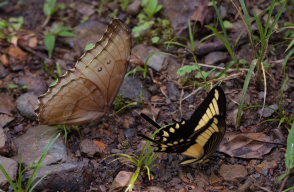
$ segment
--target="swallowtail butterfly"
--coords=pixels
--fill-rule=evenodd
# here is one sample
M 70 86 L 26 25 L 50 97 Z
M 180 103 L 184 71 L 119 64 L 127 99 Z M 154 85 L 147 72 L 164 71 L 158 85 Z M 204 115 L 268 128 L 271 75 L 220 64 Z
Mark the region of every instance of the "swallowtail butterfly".
M 226 125 L 225 121 L 226 115 L 226 100 L 224 92 L 221 87 L 217 86 L 210 91 L 205 99 L 192 115 L 189 120 L 182 119 L 180 122 L 176 122 L 161 128 L 158 124 L 149 117 L 144 114 L 140 114 L 143 118 L 158 129 L 160 129 L 155 135 L 154 140 L 144 135 L 139 135 L 154 143 L 156 152 L 176 153 L 180 153 L 188 157 L 181 162 L 181 164 L 200 163 L 206 160 L 216 150 L 224 136 L 226 129 Z

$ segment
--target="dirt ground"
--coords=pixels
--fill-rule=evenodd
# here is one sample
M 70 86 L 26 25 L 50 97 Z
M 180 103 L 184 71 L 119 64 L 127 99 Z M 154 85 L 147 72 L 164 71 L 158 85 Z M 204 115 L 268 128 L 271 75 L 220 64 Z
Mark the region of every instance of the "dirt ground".
M 227 34 L 239 64 L 230 66 L 223 76 L 217 77 L 219 73 L 232 63 L 233 59 L 223 42 L 206 26 L 210 25 L 222 31 L 215 10 L 207 0 L 184 0 L 180 2 L 175 0 L 162 0 L 157 3 L 163 7 L 151 17 L 139 0 L 129 1 L 125 0 L 109 1 L 85 1 L 61 0 L 57 2 L 58 7 L 52 16 L 46 17 L 43 11 L 44 1 L 28 0 L 12 0 L 0 5 L 0 21 L 8 21 L 8 26 L 0 27 L 0 127 L 8 142 L 0 155 L 12 159 L 19 154 L 19 139 L 24 137 L 29 129 L 38 125 L 34 111 L 38 96 L 45 93 L 48 87 L 58 76 L 58 65 L 63 73 L 72 68 L 88 43 L 97 41 L 113 18 L 120 18 L 132 30 L 132 57 L 128 72 L 137 69 L 145 69 L 146 77 L 141 70 L 125 78 L 119 96 L 115 102 L 115 110 L 132 102 L 137 102 L 118 113 L 111 112 L 98 121 L 79 127 L 80 132 L 72 131 L 67 135 L 66 143 L 59 144 L 67 152 L 56 152 L 65 160 L 60 169 L 54 169 L 53 174 L 72 175 L 58 180 L 49 176 L 37 191 L 114 191 L 115 182 L 122 182 L 116 176 L 124 170 L 127 178 L 136 171 L 136 167 L 123 161 L 113 161 L 112 154 L 139 154 L 146 141 L 136 134 L 152 135 L 155 128 L 139 116 L 144 113 L 155 119 L 161 125 L 172 123 L 174 120 L 189 119 L 191 115 L 205 98 L 210 88 L 218 84 L 223 88 L 227 101 L 226 134 L 218 149 L 206 163 L 183 166 L 178 164 L 184 157 L 180 154 L 157 153 L 158 157 L 151 172 L 153 176 L 149 181 L 147 174 L 140 174 L 133 191 L 192 191 L 199 192 L 268 191 L 281 191 L 294 185 L 294 178 L 291 174 L 282 182 L 277 182 L 278 177 L 285 172 L 285 153 L 287 149 L 287 138 L 293 116 L 294 102 L 294 59 L 290 57 L 283 73 L 283 66 L 287 53 L 286 49 L 294 35 L 293 30 L 275 30 L 269 40 L 264 60 L 264 74 L 266 78 L 266 89 L 265 91 L 263 74 L 255 69 L 244 98 L 244 110 L 239 123 L 237 117 L 238 109 L 241 102 L 241 93 L 247 75 L 261 48 L 261 42 L 252 47 L 243 19 L 237 9 L 241 9 L 240 3 L 233 1 L 221 1 L 218 5 L 223 21 L 228 21 Z M 269 15 L 267 9 L 270 5 L 270 1 L 246 1 L 246 5 L 251 15 L 265 11 L 260 21 L 265 24 Z M 282 14 L 278 22 L 278 27 L 282 28 L 287 23 L 293 24 L 293 1 L 289 1 L 287 8 Z M 186 66 L 195 64 L 195 59 L 208 77 L 203 79 L 197 70 L 192 70 L 184 75 L 179 75 L 178 70 Z M 56 42 L 50 59 L 45 42 L 45 36 L 50 32 L 56 36 Z M 65 35 L 57 32 L 53 32 L 54 25 L 67 26 Z M 255 40 L 259 38 L 258 25 L 252 22 L 252 33 Z M 273 12 L 272 21 L 282 6 L 278 5 Z M 146 62 L 149 55 L 161 51 L 169 54 L 156 54 Z M 191 23 L 193 40 L 189 34 L 188 19 Z M 135 31 L 144 24 L 148 29 Z M 2 190 L 8 190 L 9 183 L 4 185 Z M 59 159 L 49 165 L 57 164 L 63 161 Z M 32 144 L 35 137 L 31 135 L 27 141 L 32 140 Z M 9 18 L 24 18 L 16 21 Z M 30 143 L 26 143 L 26 149 L 30 148 Z M 82 182 L 78 181 L 78 177 L 83 177 Z M 74 174 L 76 181 L 70 180 Z M 264 99 L 266 108 L 262 109 Z M 70 161 L 72 169 L 67 168 Z M 23 153 L 30 154 L 30 150 Z M 285 120 L 280 124 L 281 119 Z

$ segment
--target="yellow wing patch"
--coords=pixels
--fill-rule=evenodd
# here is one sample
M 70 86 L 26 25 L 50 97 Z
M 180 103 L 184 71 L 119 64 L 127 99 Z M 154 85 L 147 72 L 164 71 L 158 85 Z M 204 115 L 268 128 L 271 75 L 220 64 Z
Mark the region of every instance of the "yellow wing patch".
M 214 118 L 213 121 L 209 127 L 202 133 L 197 137 L 195 141 L 197 142 L 195 143 L 199 143 L 202 146 L 204 146 L 208 141 L 212 135 L 214 133 L 219 132 L 219 128 L 217 126 L 217 122 L 218 122 L 217 118 Z
M 180 153 L 188 157 L 190 159 L 186 159 L 180 163 L 183 164 L 188 164 L 196 162 L 199 163 L 204 162 L 217 148 L 222 139 L 226 129 L 225 121 L 226 113 L 226 99 L 223 90 L 219 87 L 215 87 L 209 92 L 207 97 L 200 105 L 192 115 L 189 121 L 182 120 L 181 122 L 175 122 L 174 124 L 162 127 L 159 134 L 155 134 L 154 140 L 145 136 L 144 137 L 151 141 L 155 142 L 157 147 L 156 151 L 170 153 Z M 144 118 L 157 128 L 161 127 L 157 123 L 151 120 L 151 118 Z
M 212 119 L 215 115 L 219 115 L 220 114 L 219 112 L 219 108 L 217 102 L 217 101 L 219 98 L 219 93 L 216 89 L 215 92 L 214 97 L 212 101 L 209 105 L 209 106 L 196 127 L 195 127 L 194 131 L 196 131 L 200 129 L 208 123 L 210 119 Z
M 170 133 L 174 133 L 175 131 L 175 129 L 173 128 L 171 128 L 169 129 Z

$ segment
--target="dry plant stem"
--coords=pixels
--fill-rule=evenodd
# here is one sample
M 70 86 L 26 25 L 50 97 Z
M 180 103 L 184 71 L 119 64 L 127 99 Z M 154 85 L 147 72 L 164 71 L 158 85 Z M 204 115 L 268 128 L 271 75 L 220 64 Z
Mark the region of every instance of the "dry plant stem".
M 195 90 L 184 98 L 181 100 L 184 101 L 185 100 L 191 96 L 195 94 L 203 88 L 199 88 Z
M 267 84 L 265 72 L 264 66 L 265 65 L 261 64 L 263 77 L 264 79 L 264 94 L 263 105 L 262 110 L 260 114 L 260 118 L 261 120 L 262 116 L 264 109 L 266 100 L 267 90 Z
M 263 190 L 267 192 L 274 192 L 264 187 L 260 186 L 256 184 L 254 186 L 258 187 L 258 188 Z
M 287 175 L 283 180 L 280 186 L 279 191 L 280 192 L 282 192 L 284 188 L 289 177 L 289 175 Z
M 183 99 L 182 99 L 184 95 L 184 90 L 182 87 L 181 91 L 180 102 L 179 101 L 180 108 L 180 112 L 182 118 L 182 103 Z
M 223 70 L 226 68 L 224 67 L 222 67 L 210 65 L 206 64 L 198 63 L 198 65 L 203 67 L 212 68 Z M 237 69 L 239 70 L 235 69 L 230 69 L 226 72 L 242 71 L 249 71 L 249 69 L 241 68 Z M 189 64 L 194 64 L 192 65 L 196 64 L 192 62 Z
M 53 63 L 53 60 L 48 58 L 47 56 L 32 49 L 30 47 L 24 46 L 20 44 L 19 45 L 20 47 L 26 51 L 44 60 L 48 63 Z
M 233 5 L 236 9 L 242 20 L 245 26 L 248 36 L 250 40 L 251 45 L 253 45 L 253 40 L 251 35 L 250 30 L 247 25 L 246 22 L 246 21 L 243 14 L 242 15 L 242 11 L 239 5 L 238 7 L 237 4 L 232 0 L 231 1 Z
M 47 16 L 46 19 L 42 25 L 41 28 L 43 28 L 47 25 L 51 18 L 51 16 Z
M 207 82 L 211 83 L 209 82 L 213 83 L 216 82 L 229 80 L 234 79 L 240 76 L 243 76 L 244 74 L 244 72 L 238 72 L 240 73 L 233 74 L 226 77 L 215 79 L 210 80 Z

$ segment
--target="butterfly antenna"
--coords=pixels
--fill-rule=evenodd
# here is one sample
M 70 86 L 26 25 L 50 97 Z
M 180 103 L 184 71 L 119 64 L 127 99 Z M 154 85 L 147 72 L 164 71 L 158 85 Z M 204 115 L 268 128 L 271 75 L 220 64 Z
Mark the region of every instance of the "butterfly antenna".
M 138 136 L 143 137 L 145 139 L 150 141 L 154 143 L 158 143 L 156 141 L 150 138 L 145 135 L 139 133 Z
M 140 114 L 142 118 L 143 118 L 148 122 L 155 127 L 159 129 L 160 128 L 162 127 L 148 116 L 142 113 Z

